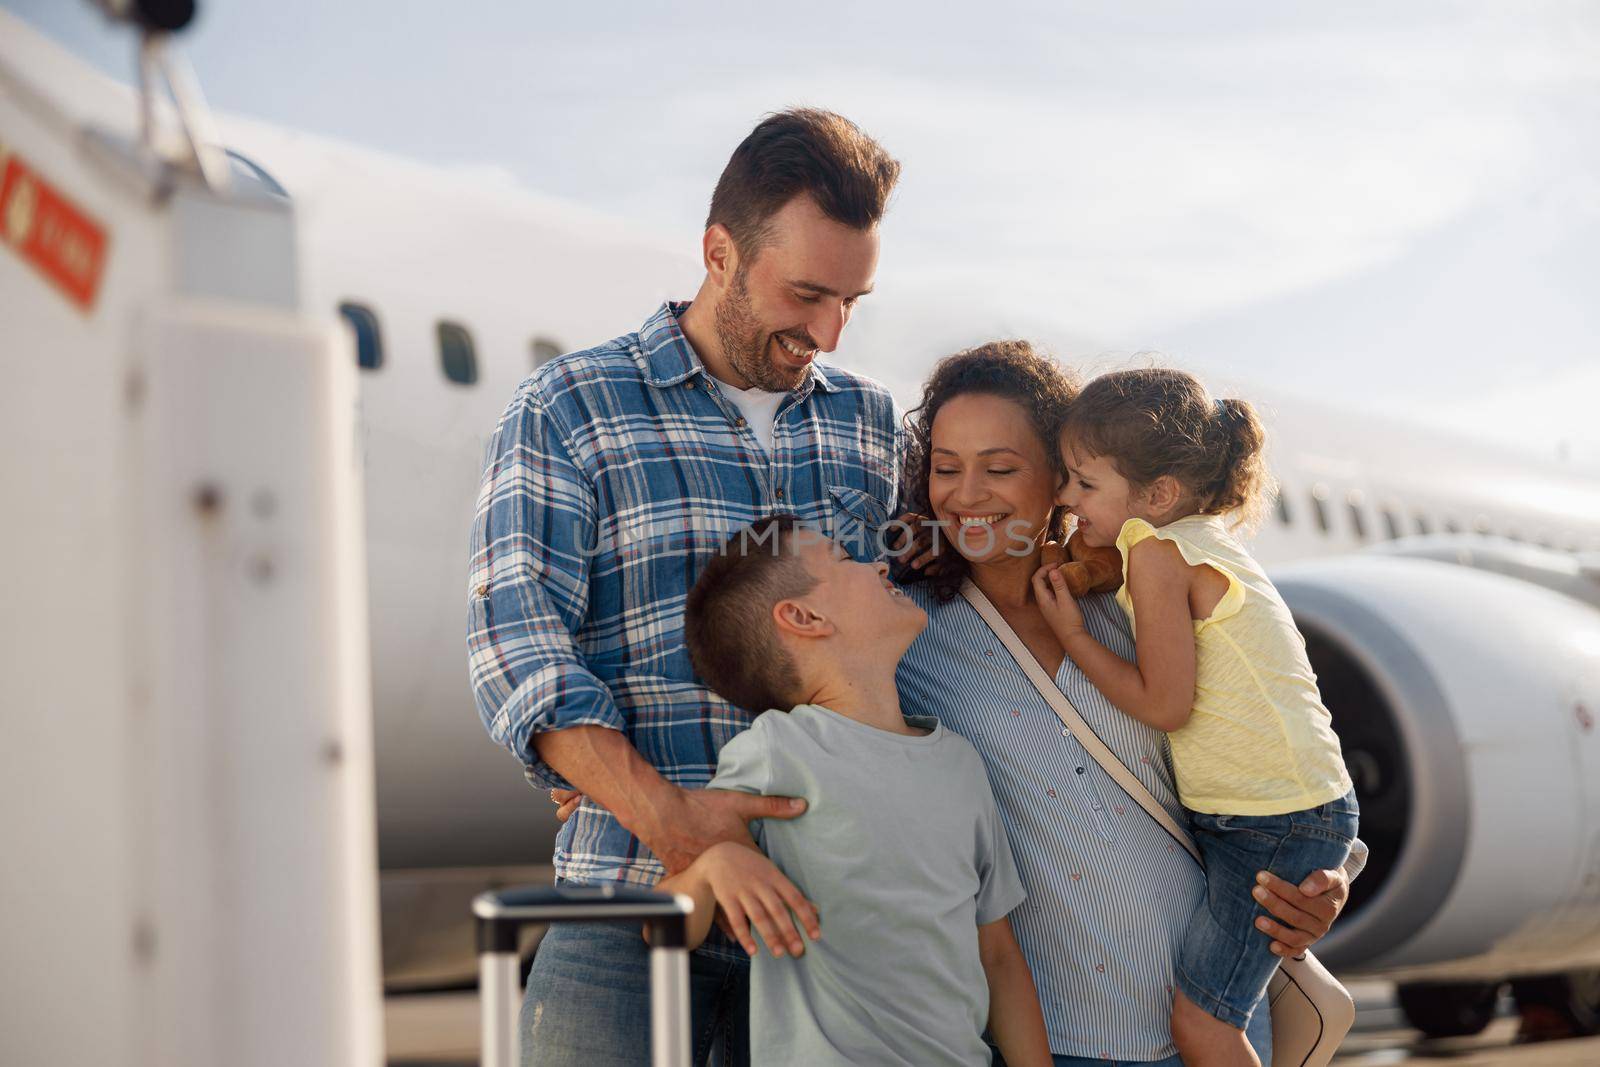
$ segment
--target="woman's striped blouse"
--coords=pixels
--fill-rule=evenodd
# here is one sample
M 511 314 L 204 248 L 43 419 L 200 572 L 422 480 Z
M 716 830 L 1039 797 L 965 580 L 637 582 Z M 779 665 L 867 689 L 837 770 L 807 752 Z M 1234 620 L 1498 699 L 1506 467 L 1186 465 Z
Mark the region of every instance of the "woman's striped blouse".
M 898 687 L 906 714 L 932 714 L 971 741 L 983 756 L 1029 898 L 1010 918 L 1037 984 L 1053 1054 L 1153 1061 L 1175 1053 L 1169 1034 L 1173 965 L 1188 919 L 1204 895 L 1204 876 L 1195 861 L 1101 770 L 1051 710 L 1001 643 L 963 598 L 940 604 L 924 583 L 906 589 L 929 614 L 929 625 L 906 654 L 897 672 Z M 1116 710 L 1068 659 L 1055 679 L 1085 720 L 1182 824 L 1186 816 L 1178 804 L 1161 734 Z M 1105 594 L 1082 601 L 1088 628 L 1107 647 L 1131 660 L 1134 646 L 1113 597 Z

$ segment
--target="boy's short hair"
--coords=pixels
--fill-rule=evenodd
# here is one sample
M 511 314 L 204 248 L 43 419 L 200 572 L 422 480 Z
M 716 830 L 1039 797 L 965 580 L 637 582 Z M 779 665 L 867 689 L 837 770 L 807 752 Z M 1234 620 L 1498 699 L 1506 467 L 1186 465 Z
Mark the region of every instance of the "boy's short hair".
M 713 691 L 735 705 L 758 713 L 773 707 L 787 711 L 800 699 L 800 682 L 794 661 L 779 641 L 771 610 L 779 601 L 804 595 L 818 584 L 799 557 L 796 533 L 822 537 L 791 514 L 766 517 L 736 533 L 703 570 L 687 599 L 685 622 L 686 644 L 696 673 Z

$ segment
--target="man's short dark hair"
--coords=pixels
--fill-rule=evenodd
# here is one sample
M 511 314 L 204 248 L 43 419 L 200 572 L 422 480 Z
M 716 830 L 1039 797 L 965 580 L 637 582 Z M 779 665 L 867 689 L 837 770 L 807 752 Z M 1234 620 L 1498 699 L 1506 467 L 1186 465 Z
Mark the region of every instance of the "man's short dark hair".
M 781 645 L 771 613 L 778 601 L 804 595 L 818 584 L 798 555 L 799 533 L 821 539 L 822 534 L 804 525 L 793 515 L 774 515 L 761 520 L 735 534 L 702 572 L 686 600 L 685 639 L 696 674 L 715 692 L 733 704 L 757 713 L 774 707 L 787 711 L 801 698 L 800 681 L 793 659 Z
M 826 110 L 802 108 L 772 114 L 762 120 L 735 150 L 720 177 L 712 198 L 707 227 L 720 223 L 729 231 L 741 256 L 752 257 L 770 236 L 769 220 L 798 194 L 809 194 L 826 217 L 855 229 L 867 230 L 879 223 L 900 173 L 900 165 L 879 144 L 844 117 Z

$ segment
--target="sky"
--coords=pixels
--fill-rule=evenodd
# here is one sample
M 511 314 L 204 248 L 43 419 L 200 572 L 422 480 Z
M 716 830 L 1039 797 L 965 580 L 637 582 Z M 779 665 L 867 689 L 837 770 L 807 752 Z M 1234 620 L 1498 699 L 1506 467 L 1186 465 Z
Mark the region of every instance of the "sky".
M 905 164 L 888 220 L 872 314 L 934 316 L 953 346 L 1004 334 L 1028 336 L 1089 369 L 1145 352 L 1196 371 L 1374 412 L 1446 426 L 1600 474 L 1600 17 L 1600 4 L 1581 2 L 1212 2 L 884 3 L 548 5 L 462 0 L 447 5 L 359 0 L 201 1 L 201 15 L 181 42 L 214 108 L 520 184 L 647 225 L 695 249 L 710 189 L 730 150 L 764 112 L 801 103 L 830 107 L 852 117 Z M 113 75 L 129 79 L 134 46 L 85 0 L 0 0 L 9 9 Z

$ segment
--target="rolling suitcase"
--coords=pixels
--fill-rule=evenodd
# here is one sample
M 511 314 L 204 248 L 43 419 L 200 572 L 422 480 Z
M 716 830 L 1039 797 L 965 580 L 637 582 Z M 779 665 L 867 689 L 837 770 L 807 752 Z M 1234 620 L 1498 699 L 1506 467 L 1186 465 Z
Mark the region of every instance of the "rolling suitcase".
M 517 1067 L 520 1057 L 518 1020 L 522 996 L 517 934 L 524 925 L 577 921 L 643 922 L 650 949 L 651 1027 L 652 1067 L 688 1067 L 690 1062 L 688 954 L 686 944 L 686 921 L 693 903 L 685 896 L 623 886 L 529 887 L 482 893 L 473 901 L 479 958 L 482 1067 Z

